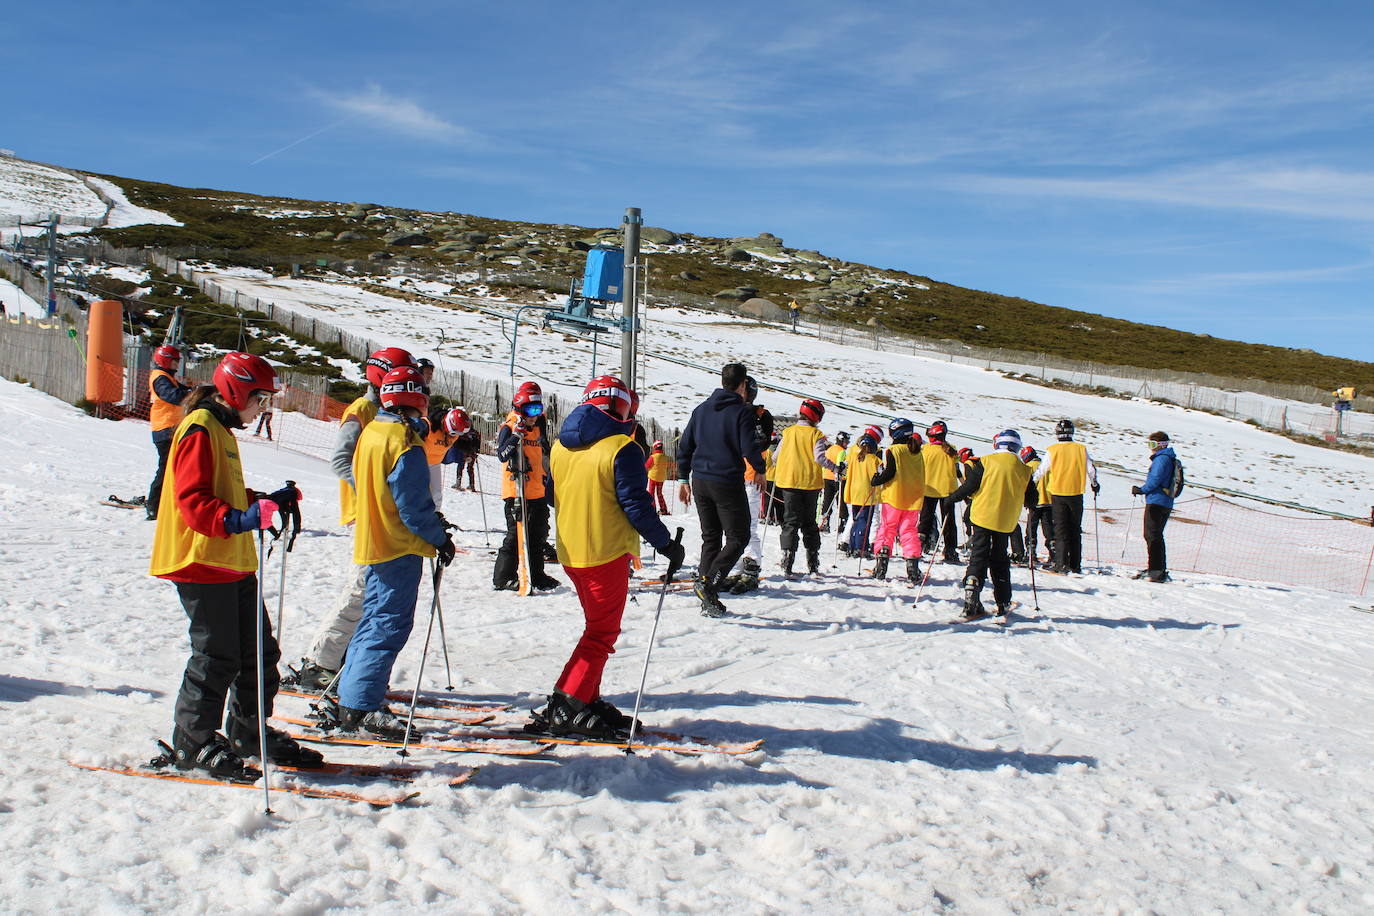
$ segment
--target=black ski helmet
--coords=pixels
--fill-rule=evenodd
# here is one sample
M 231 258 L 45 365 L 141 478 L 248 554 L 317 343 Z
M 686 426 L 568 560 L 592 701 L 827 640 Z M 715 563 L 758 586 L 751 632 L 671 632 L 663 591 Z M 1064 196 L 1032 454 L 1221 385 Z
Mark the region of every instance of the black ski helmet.
M 851 438 L 849 433 L 845 431 L 842 431 L 836 434 L 836 443 L 842 446 L 848 446 Z
M 1072 421 L 1068 419 L 1061 419 L 1056 425 L 1056 436 L 1059 441 L 1067 441 L 1072 440 L 1075 432 L 1075 427 Z

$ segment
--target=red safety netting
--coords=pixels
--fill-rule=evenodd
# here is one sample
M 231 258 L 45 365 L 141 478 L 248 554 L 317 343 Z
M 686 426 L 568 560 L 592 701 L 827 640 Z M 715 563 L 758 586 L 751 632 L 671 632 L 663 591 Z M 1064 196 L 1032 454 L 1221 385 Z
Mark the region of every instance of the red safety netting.
M 1244 503 L 1210 494 L 1177 501 L 1165 531 L 1169 569 L 1300 586 L 1310 586 L 1361 595 L 1372 589 L 1371 568 L 1374 563 L 1374 529 L 1367 523 Z M 1083 557 L 1086 565 L 1120 564 L 1145 568 L 1146 558 L 1141 507 L 1099 508 L 1096 532 L 1091 507 L 1084 517 Z M 1100 539 L 1101 557 L 1096 554 Z

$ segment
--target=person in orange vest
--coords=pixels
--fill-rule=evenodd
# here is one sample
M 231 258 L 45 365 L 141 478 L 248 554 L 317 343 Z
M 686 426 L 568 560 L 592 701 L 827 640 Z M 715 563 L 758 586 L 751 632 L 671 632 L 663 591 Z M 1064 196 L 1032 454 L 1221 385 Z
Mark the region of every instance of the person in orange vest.
M 216 778 L 256 778 L 257 771 L 244 764 L 246 756 L 262 757 L 258 713 L 257 631 L 262 627 L 262 703 L 268 716 L 278 689 L 280 652 L 268 618 L 258 598 L 258 559 L 253 533 L 271 525 L 276 510 L 289 510 L 301 495 L 290 485 L 265 497 L 245 487 L 239 449 L 233 430 L 246 428 L 277 389 L 275 372 L 262 357 L 236 352 L 224 356 L 213 374 L 213 385 L 196 388 L 184 398 L 185 415 L 170 435 L 166 487 L 162 489 L 149 573 L 174 583 L 190 624 L 191 653 L 176 701 L 172 745 L 174 765 L 183 770 L 201 770 Z M 323 765 L 320 753 L 302 747 L 284 733 L 268 727 L 266 758 L 274 763 L 311 768 Z
M 818 427 L 826 409 L 818 399 L 806 398 L 800 405 L 798 422 L 784 430 L 775 451 L 774 466 L 774 486 L 782 502 L 783 520 L 780 533 L 781 565 L 784 575 L 791 577 L 799 540 L 806 551 L 808 575 L 819 573 L 821 539 L 817 519 L 817 507 L 823 485 L 823 470 L 836 470 L 837 466 L 826 456 L 831 444 Z
M 919 517 L 924 498 L 924 470 L 921 452 L 923 443 L 911 420 L 898 417 L 890 422 L 889 429 L 892 444 L 887 448 L 882 468 L 872 479 L 871 484 L 881 488 L 881 519 L 874 541 L 876 560 L 873 578 L 886 579 L 893 544 L 899 539 L 906 566 L 908 581 L 914 585 L 920 581 L 919 560 L 922 555 L 919 533 Z
M 938 507 L 941 518 L 941 530 L 939 544 L 944 562 L 951 563 L 959 562 L 955 504 L 949 497 L 959 485 L 959 466 L 958 453 L 946 440 L 948 428 L 944 420 L 937 420 L 928 427 L 925 444 L 921 450 L 925 472 L 925 499 L 921 510 L 920 531 L 924 551 L 930 553 L 934 544 L 935 513 Z
M 544 710 L 532 712 L 528 731 L 606 739 L 625 736 L 632 720 L 602 696 L 602 677 L 609 654 L 614 653 L 629 592 L 631 559 L 639 555 L 641 537 L 668 560 L 664 579 L 671 580 L 682 564 L 685 549 L 669 535 L 649 497 L 643 454 L 632 438 L 638 399 L 634 392 L 615 376 L 600 376 L 587 384 L 582 401 L 565 419 L 549 457 L 555 499 L 557 556 L 576 592 L 584 615 L 584 631 L 559 675 Z
M 443 491 L 443 469 L 445 465 L 454 463 L 457 459 L 453 450 L 455 446 L 455 437 L 447 429 L 445 422 L 449 411 L 437 408 L 426 421 L 427 432 L 422 443 L 429 471 L 431 497 L 437 509 L 442 509 Z
M 666 516 L 670 514 L 664 496 L 664 488 L 672 463 L 664 452 L 664 443 L 660 441 L 654 441 L 651 453 L 645 463 L 648 480 L 648 491 L 655 501 L 659 515 Z
M 366 583 L 363 612 L 351 640 L 337 686 L 336 700 L 324 707 L 343 732 L 363 732 L 387 741 L 402 741 L 406 732 L 405 721 L 391 712 L 384 702 L 396 657 L 406 643 L 412 629 L 425 557 L 447 567 L 457 552 L 430 495 L 431 483 L 421 435 L 429 431 L 425 416 L 429 396 L 420 371 L 413 366 L 401 366 L 388 371 L 378 387 L 380 408 L 359 438 L 354 456 L 355 526 L 353 561 L 365 569 Z
M 877 454 L 883 434 L 879 427 L 869 425 L 860 436 L 848 459 L 846 471 L 845 498 L 851 508 L 851 528 L 848 540 L 841 551 L 850 556 L 871 556 L 872 517 L 879 497 L 879 490 L 871 483 L 881 468 Z
M 542 391 L 537 383 L 528 380 L 518 388 L 513 398 L 512 409 L 498 432 L 495 455 L 502 464 L 502 493 L 507 529 L 504 541 L 498 551 L 493 571 L 493 587 L 498 590 L 518 590 L 518 534 L 522 500 L 525 514 L 525 546 L 531 584 L 534 589 L 542 591 L 558 587 L 559 581 L 546 573 L 543 547 L 549 533 L 549 506 L 546 496 L 543 428 L 539 422 L 543 412 Z
M 844 458 L 846 450 L 850 444 L 850 434 L 843 431 L 836 434 L 834 444 L 827 449 L 826 457 L 836 466 L 835 470 L 823 469 L 824 479 L 821 512 L 820 531 L 829 533 L 832 510 L 838 503 L 839 519 L 837 533 L 843 533 L 848 519 L 848 508 L 843 498 L 838 498 L 841 492 Z
M 1100 489 L 1095 466 L 1085 446 L 1072 440 L 1076 429 L 1069 419 L 1061 419 L 1056 425 L 1057 442 L 1047 449 L 1041 465 L 1034 473 L 1034 480 L 1047 480 L 1055 538 L 1054 564 L 1046 567 L 1047 571 L 1059 574 L 1081 574 L 1082 524 L 1085 490 L 1090 487 L 1095 495 Z
M 339 480 L 340 525 L 352 526 L 356 519 L 355 483 L 353 473 L 353 459 L 361 434 L 377 415 L 380 407 L 379 387 L 387 373 L 402 366 L 414 366 L 411 354 L 402 348 L 389 347 L 372 352 L 364 367 L 369 388 L 346 408 L 339 422 L 331 455 L 331 468 Z M 363 611 L 366 568 L 350 561 L 345 583 L 335 607 L 322 621 L 300 666 L 290 678 L 291 684 L 307 691 L 322 691 L 334 682 L 343 664 L 345 653 Z
M 1018 458 L 1022 443 L 1018 431 L 1007 429 L 994 436 L 994 452 L 971 464 L 963 483 L 953 494 L 956 499 L 970 498 L 973 533 L 970 543 L 969 560 L 964 580 L 965 598 L 961 620 L 975 620 L 989 615 L 979 598 L 985 580 L 991 576 L 999 623 L 1008 623 L 1011 610 L 1012 590 L 1008 550 L 1011 531 L 1017 528 L 1023 501 L 1033 471 Z
M 149 375 L 150 405 L 149 413 L 152 441 L 157 452 L 157 468 L 146 498 L 145 507 L 147 520 L 156 521 L 172 437 L 183 416 L 182 403 L 193 388 L 175 376 L 181 359 L 181 352 L 171 345 L 162 345 L 155 350 L 152 358 L 154 366 Z

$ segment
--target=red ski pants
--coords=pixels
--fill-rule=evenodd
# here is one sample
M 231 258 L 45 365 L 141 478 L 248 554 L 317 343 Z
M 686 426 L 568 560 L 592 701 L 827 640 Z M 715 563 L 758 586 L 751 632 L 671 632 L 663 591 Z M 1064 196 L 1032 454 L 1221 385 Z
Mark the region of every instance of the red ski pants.
M 621 622 L 628 595 L 630 569 L 627 555 L 598 566 L 581 568 L 563 566 L 574 587 L 585 616 L 585 629 L 556 684 L 556 689 L 587 704 L 599 698 L 603 670 L 621 631 Z
M 650 480 L 648 484 L 648 488 L 652 498 L 656 501 L 656 505 L 660 514 L 668 514 L 668 509 L 665 501 L 664 492 L 664 481 L 658 481 Z

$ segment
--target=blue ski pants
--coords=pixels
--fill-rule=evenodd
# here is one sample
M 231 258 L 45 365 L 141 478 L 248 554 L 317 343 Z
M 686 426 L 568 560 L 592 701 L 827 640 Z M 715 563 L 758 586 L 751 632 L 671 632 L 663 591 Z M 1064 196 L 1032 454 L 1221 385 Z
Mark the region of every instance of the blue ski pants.
M 424 559 L 418 555 L 408 554 L 396 559 L 366 567 L 362 616 L 347 649 L 345 664 L 339 679 L 339 702 L 344 707 L 369 711 L 378 709 L 383 705 L 395 659 L 405 644 L 412 629 Z

